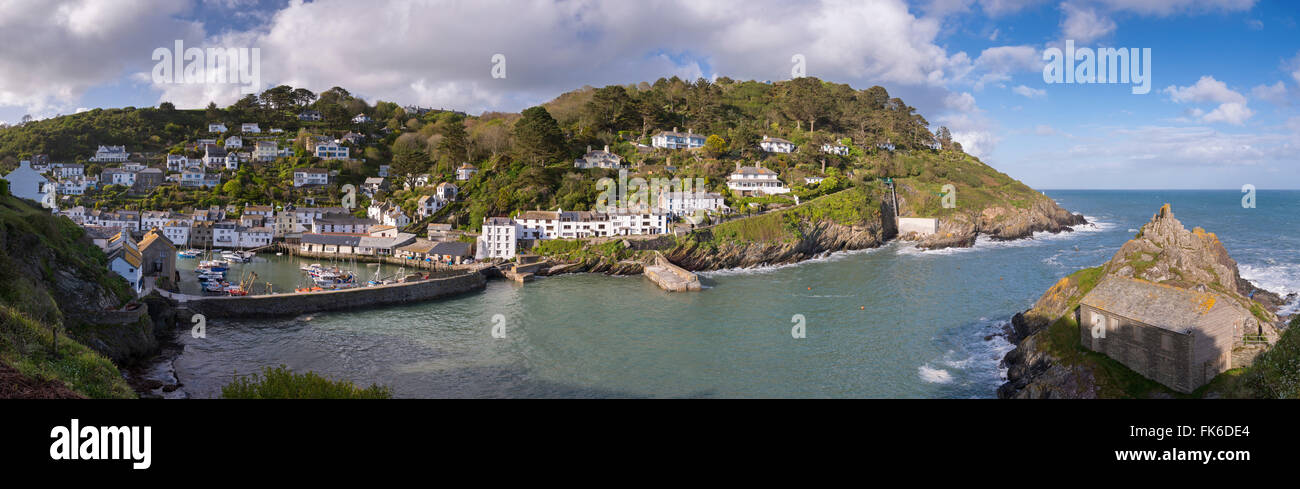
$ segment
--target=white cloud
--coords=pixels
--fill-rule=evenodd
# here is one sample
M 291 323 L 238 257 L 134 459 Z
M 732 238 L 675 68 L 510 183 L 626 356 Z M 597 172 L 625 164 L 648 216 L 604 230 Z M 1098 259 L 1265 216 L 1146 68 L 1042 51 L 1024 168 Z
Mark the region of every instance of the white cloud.
M 1193 85 L 1184 87 L 1172 86 L 1167 87 L 1164 92 L 1169 94 L 1174 102 L 1182 103 L 1187 102 L 1202 102 L 1235 103 L 1244 104 L 1246 100 L 1244 96 L 1239 93 L 1228 88 L 1225 83 L 1217 80 L 1213 76 L 1203 76 Z
M 425 8 L 426 1 L 361 2 L 322 0 L 310 3 L 292 2 L 257 31 L 210 40 L 214 43 L 261 47 L 264 82 L 322 90 L 337 84 L 367 98 L 458 108 L 472 112 L 488 109 L 517 110 L 579 87 L 638 82 L 677 75 L 690 80 L 704 75 L 704 64 L 714 73 L 740 79 L 777 80 L 790 78 L 792 54 L 804 54 L 808 75 L 850 83 L 860 88 L 872 85 L 940 87 L 964 78 L 974 67 L 966 53 L 950 53 L 935 42 L 940 30 L 938 20 L 914 17 L 901 0 L 850 1 L 828 0 L 810 8 L 777 0 L 700 3 L 686 0 L 666 0 L 653 9 L 634 2 L 511 2 L 488 0 Z M 184 107 L 205 105 L 208 99 L 227 104 L 237 98 L 227 87 L 163 86 L 164 98 Z M 497 52 L 506 56 L 507 78 L 492 79 L 490 58 Z
M 1095 8 L 1074 3 L 1062 3 L 1061 8 L 1064 13 L 1064 18 L 1061 24 L 1063 34 L 1065 39 L 1073 40 L 1081 44 L 1089 43 L 1097 39 L 1111 34 L 1117 27 L 1114 21 L 1098 12 Z
M 973 96 L 968 92 L 959 93 L 951 93 L 946 97 L 944 102 L 946 107 L 953 109 L 959 112 L 972 112 L 977 110 L 976 102 Z
M 1297 52 L 1296 56 L 1288 60 L 1284 60 L 1281 66 L 1282 70 L 1289 72 L 1293 79 L 1298 83 L 1300 83 L 1300 52 Z
M 1221 122 L 1236 125 L 1241 125 L 1253 115 L 1253 111 L 1241 103 L 1226 103 L 1219 106 L 1210 112 L 1201 117 L 1204 122 L 1213 123 L 1217 123 Z
M 1195 84 L 1183 87 L 1173 86 L 1168 87 L 1163 91 L 1170 95 L 1172 101 L 1179 103 L 1217 103 L 1221 105 L 1207 113 L 1199 108 L 1193 108 L 1190 112 L 1191 116 L 1207 123 L 1225 123 L 1235 125 L 1241 125 L 1255 113 L 1246 106 L 1246 98 L 1241 94 L 1228 88 L 1226 84 L 1207 75 L 1200 78 Z
M 8 0 L 0 7 L 0 74 L 0 106 L 20 106 L 33 113 L 47 115 L 72 109 L 79 97 L 92 87 L 117 80 L 126 73 L 152 63 L 149 58 L 154 48 L 170 45 L 173 39 L 201 39 L 201 25 L 173 18 L 187 7 L 184 3 L 165 0 Z
M 1019 85 L 1012 89 L 1013 93 L 1029 98 L 1038 98 L 1046 96 L 1046 91 L 1043 89 L 1037 89 L 1023 85 Z
M 1285 104 L 1287 100 L 1287 90 L 1285 85 L 1281 80 L 1272 85 L 1259 85 L 1252 88 L 1251 93 L 1252 97 L 1279 105 Z

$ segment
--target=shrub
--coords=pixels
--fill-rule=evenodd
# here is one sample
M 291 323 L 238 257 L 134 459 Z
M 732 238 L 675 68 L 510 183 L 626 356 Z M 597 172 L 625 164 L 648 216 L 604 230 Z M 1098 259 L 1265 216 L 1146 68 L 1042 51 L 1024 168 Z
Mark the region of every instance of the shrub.
M 255 374 L 239 377 L 233 382 L 222 388 L 222 397 L 229 399 L 386 399 L 392 397 L 389 387 L 374 384 L 363 389 L 357 387 L 349 381 L 332 381 L 310 371 L 302 374 L 294 373 L 283 364 L 276 368 L 265 367 L 261 375 Z

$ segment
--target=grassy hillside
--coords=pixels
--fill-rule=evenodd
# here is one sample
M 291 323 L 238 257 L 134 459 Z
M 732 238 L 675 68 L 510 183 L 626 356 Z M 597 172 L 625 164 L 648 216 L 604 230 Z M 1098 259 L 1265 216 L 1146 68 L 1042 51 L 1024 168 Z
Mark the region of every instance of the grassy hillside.
M 108 359 L 69 337 L 70 329 L 75 329 L 76 307 L 91 308 L 101 305 L 119 305 L 131 296 L 125 281 L 107 271 L 104 254 L 85 238 L 83 231 L 65 218 L 56 217 L 28 202 L 0 193 L 0 280 L 0 361 L 29 378 L 62 383 L 78 394 L 89 397 L 135 397 L 118 370 Z

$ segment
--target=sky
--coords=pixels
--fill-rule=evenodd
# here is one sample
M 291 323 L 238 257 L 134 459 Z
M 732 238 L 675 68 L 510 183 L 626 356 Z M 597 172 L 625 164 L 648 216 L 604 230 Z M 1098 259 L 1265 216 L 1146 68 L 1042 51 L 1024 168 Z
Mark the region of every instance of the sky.
M 228 104 L 250 83 L 176 83 L 157 77 L 156 50 L 172 50 L 178 39 L 187 47 L 257 49 L 259 90 L 282 84 L 322 91 L 338 85 L 363 98 L 478 113 L 491 110 L 518 111 L 582 86 L 652 82 L 661 77 L 785 80 L 794 76 L 798 55 L 805 74 L 863 89 L 878 84 L 918 109 L 933 126 L 947 126 L 964 148 L 995 168 L 1039 189 L 1082 188 L 1300 188 L 1300 2 L 1256 0 L 830 0 L 813 1 L 767 0 L 392 0 L 0 0 L 0 121 L 17 124 L 26 114 L 39 119 L 101 107 L 152 106 L 166 100 L 183 109 Z M 1134 83 L 1049 83 L 1044 74 L 1045 53 L 1070 41 L 1077 47 L 1150 51 L 1149 93 L 1134 93 Z

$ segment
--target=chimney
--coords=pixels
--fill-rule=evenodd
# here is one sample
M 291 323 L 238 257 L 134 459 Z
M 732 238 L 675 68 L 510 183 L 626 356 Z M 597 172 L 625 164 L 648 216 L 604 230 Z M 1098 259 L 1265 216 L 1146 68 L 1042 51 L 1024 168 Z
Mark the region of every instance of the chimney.
M 589 154 L 591 151 L 591 145 L 587 145 L 586 150 Z
M 741 167 L 741 162 L 739 161 L 738 160 L 735 164 L 737 172 L 738 171 L 739 171 Z
M 678 133 L 678 129 L 675 125 L 672 132 L 676 133 L 677 131 Z
M 609 151 L 609 147 L 607 143 L 604 147 L 604 152 L 608 153 Z

